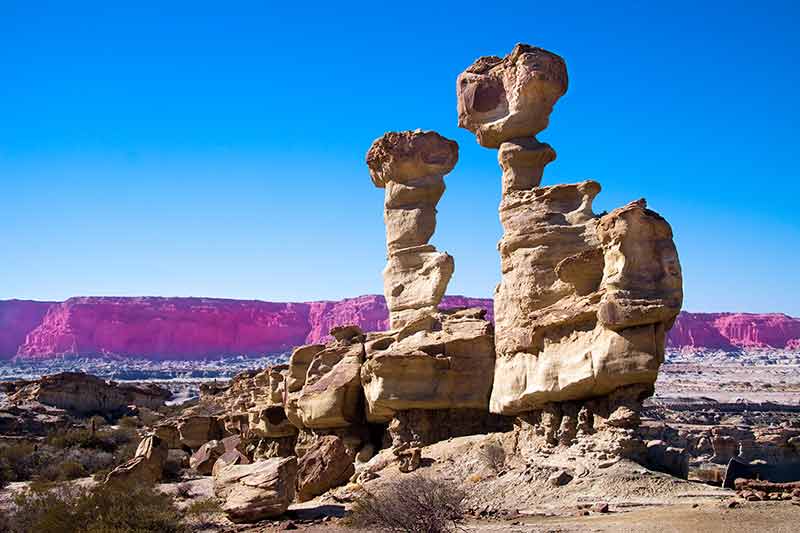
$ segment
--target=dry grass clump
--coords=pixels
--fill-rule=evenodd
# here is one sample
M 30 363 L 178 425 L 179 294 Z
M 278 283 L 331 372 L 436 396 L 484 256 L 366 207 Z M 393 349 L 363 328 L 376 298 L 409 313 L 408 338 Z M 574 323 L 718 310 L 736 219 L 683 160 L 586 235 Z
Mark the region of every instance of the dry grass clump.
M 99 486 L 90 489 L 64 484 L 54 486 L 43 486 L 27 490 L 15 496 L 13 508 L 4 518 L 5 523 L 0 523 L 0 530 L 15 533 L 31 532 L 44 533 L 148 533 L 152 532 L 169 533 L 188 533 L 189 529 L 183 522 L 171 499 L 150 486 Z
M 465 518 L 465 505 L 466 493 L 460 485 L 450 480 L 433 478 L 420 475 L 409 475 L 384 485 L 372 492 L 364 488 L 354 502 L 348 521 L 351 526 L 368 530 L 396 533 L 446 533 L 456 530 Z

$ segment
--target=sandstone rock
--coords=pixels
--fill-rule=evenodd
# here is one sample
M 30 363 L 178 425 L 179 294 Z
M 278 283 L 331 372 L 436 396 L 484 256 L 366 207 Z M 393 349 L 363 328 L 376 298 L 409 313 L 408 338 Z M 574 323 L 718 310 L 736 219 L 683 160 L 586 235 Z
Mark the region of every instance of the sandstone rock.
M 332 488 L 346 483 L 354 472 L 354 457 L 346 447 L 343 439 L 337 436 L 329 435 L 319 439 L 316 447 L 305 454 L 299 462 L 297 478 L 297 499 L 302 502 L 306 501 L 326 492 Z
M 343 427 L 353 424 L 362 418 L 361 409 L 362 393 L 360 383 L 360 370 L 364 355 L 363 343 L 358 342 L 351 344 L 347 341 L 337 341 L 328 345 L 326 349 L 317 353 L 308 367 L 305 383 L 301 391 L 287 395 L 286 414 L 290 421 L 299 427 L 314 428 L 332 428 Z
M 158 437 L 151 435 L 143 439 L 139 444 L 133 458 L 112 470 L 105 479 L 105 483 L 113 483 L 117 482 L 128 483 L 134 482 L 149 483 L 157 482 L 162 478 L 168 455 L 168 448 Z
M 539 187 L 545 166 L 556 158 L 554 150 L 534 137 L 547 126 L 552 107 L 568 86 L 565 62 L 555 54 L 527 45 L 517 45 L 508 57 L 481 57 L 459 77 L 457 90 L 459 99 L 459 125 L 475 133 L 481 145 L 499 149 L 498 157 L 503 173 L 503 196 L 499 210 L 504 233 L 499 245 L 502 277 L 494 295 L 497 357 L 490 411 L 510 415 L 540 408 L 547 403 L 586 399 L 606 395 L 621 387 L 653 384 L 663 358 L 666 332 L 679 312 L 682 301 L 681 272 L 669 224 L 639 200 L 600 217 L 592 212 L 592 202 L 601 187 L 595 182 Z M 573 431 L 571 420 L 565 430 Z
M 190 468 L 202 475 L 211 475 L 214 466 L 218 458 L 224 454 L 226 450 L 223 441 L 213 440 L 204 444 L 190 457 L 189 464 Z
M 163 406 L 165 401 L 173 395 L 166 389 L 153 385 L 118 384 L 114 382 L 108 382 L 95 376 L 78 372 L 65 372 L 43 377 L 36 381 L 28 382 L 23 386 L 18 387 L 8 399 L 13 403 L 18 403 L 34 401 L 82 415 L 95 414 L 118 415 L 129 412 L 131 405 L 153 408 Z
M 395 332 L 371 336 L 365 345 L 367 359 L 361 370 L 361 379 L 367 403 L 367 419 L 372 422 L 387 422 L 398 412 L 411 409 L 487 409 L 494 366 L 493 326 L 481 318 L 472 318 L 480 315 L 450 314 L 446 312 L 428 316 L 431 321 L 423 323 L 420 331 L 416 331 L 415 322 Z
M 411 321 L 421 313 L 434 312 L 442 298 L 454 269 L 453 257 L 438 251 L 428 243 L 434 232 L 436 224 L 436 206 L 445 189 L 443 176 L 452 170 L 458 160 L 458 145 L 435 132 L 417 130 L 386 134 L 374 142 L 367 153 L 366 160 L 374 186 L 385 189 L 385 202 L 384 217 L 389 258 L 384 273 L 384 292 L 390 313 L 390 326 L 396 329 Z
M 333 436 L 341 440 L 347 452 L 350 457 L 355 457 L 369 437 L 368 429 L 362 425 L 355 425 L 342 428 L 314 429 L 302 429 L 298 435 L 295 447 L 295 453 L 300 461 L 307 454 L 322 446 L 323 439 Z
M 284 437 L 293 435 L 297 433 L 297 429 L 289 420 L 282 405 L 272 405 L 262 408 L 254 408 L 248 413 L 249 417 L 248 426 L 249 430 L 255 435 L 265 437 Z
M 226 451 L 216 459 L 213 465 L 211 473 L 212 476 L 218 476 L 220 471 L 224 468 L 233 465 L 244 465 L 251 464 L 249 458 L 238 449 L 234 448 Z
M 504 142 L 514 139 L 534 136 L 547 127 L 552 109 L 557 100 L 566 92 L 568 84 L 566 65 L 561 57 L 542 49 L 523 44 L 517 44 L 511 53 L 502 59 L 494 56 L 482 57 L 477 60 L 457 78 L 458 125 L 475 133 L 479 143 L 484 147 L 497 148 Z
M 405 473 L 410 473 L 418 469 L 421 464 L 421 448 L 417 447 L 407 447 L 396 449 L 394 452 L 399 461 L 399 471 Z
M 305 383 L 306 375 L 309 366 L 317 354 L 326 347 L 320 344 L 314 344 L 312 345 L 305 345 L 294 349 L 290 358 L 289 367 L 287 378 L 287 392 L 290 393 L 300 391 Z
M 221 439 L 223 435 L 222 429 L 216 417 L 207 415 L 192 415 L 181 418 L 177 422 L 177 429 L 181 444 L 193 450 L 197 450 L 208 441 Z
M 401 447 L 407 445 L 418 447 L 461 436 L 510 431 L 513 423 L 511 418 L 490 414 L 485 407 L 481 409 L 412 409 L 395 412 L 388 426 L 387 431 L 393 447 Z
M 284 513 L 294 498 L 297 469 L 297 459 L 293 457 L 271 459 L 246 465 L 233 465 L 220 468 L 214 478 L 214 494 L 224 501 L 222 508 L 230 520 L 236 523 L 256 522 L 264 519 L 277 517 Z
M 647 462 L 650 467 L 657 470 L 668 473 L 676 477 L 687 479 L 689 472 L 689 455 L 685 449 L 668 446 L 665 442 L 658 440 L 647 442 Z

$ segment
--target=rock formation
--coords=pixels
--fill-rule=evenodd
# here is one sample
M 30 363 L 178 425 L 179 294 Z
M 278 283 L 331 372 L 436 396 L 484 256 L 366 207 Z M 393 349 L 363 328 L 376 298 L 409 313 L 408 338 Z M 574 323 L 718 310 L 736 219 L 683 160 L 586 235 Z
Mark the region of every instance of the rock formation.
M 133 458 L 112 470 L 105 479 L 106 483 L 118 482 L 128 485 L 135 482 L 142 483 L 153 483 L 161 480 L 168 455 L 168 449 L 166 445 L 159 437 L 151 435 L 144 438 L 138 446 Z
M 171 396 L 171 392 L 152 384 L 144 385 L 121 384 L 106 381 L 91 375 L 75 372 L 65 372 L 42 377 L 38 380 L 29 382 L 20 382 L 13 385 L 14 390 L 9 397 L 9 401 L 13 403 L 36 402 L 83 415 L 91 414 L 118 415 L 128 411 L 129 406 L 155 408 L 163 405 Z
M 104 354 L 157 360 L 168 359 L 195 359 L 228 355 L 257 355 L 278 353 L 299 345 L 329 342 L 331 328 L 348 324 L 358 325 L 364 332 L 383 331 L 389 328 L 387 307 L 383 295 L 368 295 L 343 300 L 302 303 L 277 303 L 215 299 L 167 298 L 114 298 L 114 324 L 106 324 L 101 311 L 108 299 L 99 297 L 75 298 L 59 303 L 14 301 L 0 301 L 0 360 L 17 356 L 21 359 L 46 359 L 63 355 L 92 356 Z M 667 336 L 667 347 L 677 349 L 736 351 L 743 349 L 779 349 L 800 351 L 800 319 L 781 314 L 719 313 L 681 313 Z M 481 307 L 487 311 L 486 319 L 493 322 L 493 299 L 443 296 L 439 308 Z M 108 335 L 94 336 L 97 329 L 109 331 Z
M 499 212 L 504 234 L 499 244 L 502 278 L 494 297 L 497 358 L 490 410 L 495 413 L 516 414 L 544 408 L 549 403 L 588 399 L 605 395 L 626 386 L 652 387 L 664 355 L 665 335 L 680 310 L 682 299 L 681 272 L 669 224 L 640 200 L 601 216 L 592 212 L 592 201 L 601 189 L 598 183 L 590 181 L 566 185 L 539 187 L 545 166 L 556 158 L 553 148 L 535 138 L 547 126 L 553 106 L 568 88 L 565 61 L 547 50 L 519 44 L 506 58 L 482 57 L 459 76 L 457 84 L 459 125 L 475 133 L 480 145 L 497 149 L 502 173 L 502 199 Z
M 412 322 L 419 316 L 435 312 L 454 270 L 454 259 L 446 253 L 438 251 L 428 243 L 434 232 L 436 224 L 436 206 L 445 189 L 444 176 L 452 170 L 458 160 L 458 145 L 435 132 L 418 130 L 401 132 L 391 132 L 374 141 L 367 154 L 366 160 L 374 186 L 385 189 L 384 216 L 388 256 L 388 261 L 384 273 L 384 291 L 390 315 L 390 328 L 396 329 Z
M 479 308 L 455 311 L 442 311 L 397 331 L 371 334 L 366 343 L 366 361 L 360 372 L 367 405 L 367 419 L 371 422 L 389 422 L 398 412 L 411 410 L 469 409 L 486 410 L 491 389 L 494 364 L 493 327 L 484 317 L 484 311 Z

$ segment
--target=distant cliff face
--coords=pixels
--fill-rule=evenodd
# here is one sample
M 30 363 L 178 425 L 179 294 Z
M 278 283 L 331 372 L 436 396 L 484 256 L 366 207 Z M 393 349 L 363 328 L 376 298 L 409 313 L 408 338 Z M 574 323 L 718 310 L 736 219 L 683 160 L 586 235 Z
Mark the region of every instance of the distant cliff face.
M 797 350 L 800 346 L 800 319 L 781 314 L 719 313 L 688 313 L 682 312 L 668 336 L 668 347 L 728 350 L 740 348 L 773 348 Z
M 331 327 L 356 323 L 369 332 L 388 328 L 388 313 L 383 296 L 368 295 L 339 301 L 289 303 L 201 298 L 118 297 L 77 297 L 58 303 L 12 300 L 0 302 L 0 358 L 45 359 L 60 355 L 110 355 L 160 359 L 194 359 L 234 355 L 260 355 L 287 351 L 297 345 L 327 341 Z M 711 313 L 681 313 L 668 337 L 668 346 L 672 348 L 730 350 L 741 348 L 772 348 L 800 350 L 800 319 L 778 314 Z M 487 310 L 487 318 L 492 319 L 492 300 L 447 295 L 441 302 L 440 308 L 481 307 Z
M 31 330 L 16 354 L 24 358 L 45 358 L 61 354 L 138 356 L 156 359 L 190 359 L 239 354 L 260 354 L 285 350 L 304 340 L 308 330 L 309 305 L 303 304 L 197 298 L 141 298 L 82 297 L 72 298 L 51 307 L 36 328 Z
M 19 346 L 23 344 L 28 333 L 39 325 L 50 307 L 55 304 L 51 302 L 43 302 L 20 300 L 6 300 L 0 302 L 0 359 L 6 359 L 14 356 L 17 352 Z

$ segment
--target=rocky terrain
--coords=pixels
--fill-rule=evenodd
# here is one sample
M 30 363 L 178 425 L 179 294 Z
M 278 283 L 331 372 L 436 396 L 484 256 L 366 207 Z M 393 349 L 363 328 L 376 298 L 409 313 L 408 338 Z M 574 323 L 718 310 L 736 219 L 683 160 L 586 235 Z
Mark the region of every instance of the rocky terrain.
M 458 158 L 458 144 L 433 131 L 386 132 L 370 146 L 365 160 L 373 185 L 384 189 L 387 264 L 383 272 L 385 305 L 375 296 L 365 302 L 289 304 L 203 300 L 132 299 L 134 313 L 123 299 L 79 299 L 51 306 L 17 351 L 19 358 L 88 353 L 126 356 L 152 346 L 157 357 L 194 357 L 273 345 L 282 351 L 299 339 L 287 362 L 240 373 L 228 382 L 203 383 L 199 399 L 171 409 L 163 404 L 170 394 L 156 387 L 131 387 L 76 373 L 8 384 L 0 413 L 17 432 L 0 449 L 0 473 L 17 483 L 0 492 L 0 505 L 11 515 L 42 493 L 69 501 L 69 490 L 30 485 L 45 479 L 89 487 L 91 502 L 109 491 L 157 486 L 162 522 L 173 516 L 205 531 L 266 531 L 279 529 L 443 532 L 447 531 L 614 530 L 661 531 L 667 523 L 677 531 L 729 530 L 718 523 L 790 531 L 800 514 L 800 404 L 704 396 L 703 379 L 712 374 L 710 388 L 750 394 L 774 387 L 787 396 L 798 388 L 790 355 L 748 380 L 732 380 L 751 349 L 777 346 L 790 352 L 796 347 L 793 319 L 723 315 L 690 318 L 699 326 L 678 328 L 680 347 L 667 361 L 668 332 L 678 319 L 683 297 L 682 271 L 669 223 L 641 199 L 600 215 L 591 206 L 601 187 L 596 181 L 540 186 L 545 166 L 557 157 L 553 148 L 535 138 L 548 126 L 550 112 L 569 86 L 564 59 L 540 48 L 519 44 L 506 57 L 481 56 L 457 78 L 458 125 L 474 133 L 479 145 L 496 150 L 501 171 L 501 279 L 493 300 L 494 317 L 465 299 L 444 299 L 457 259 L 428 243 L 436 229 L 436 207 Z M 136 444 L 120 461 L 120 426 L 135 428 Z M 85 449 L 111 449 L 102 469 L 86 460 Z M 692 360 L 701 351 L 700 338 L 740 364 L 708 351 L 709 364 Z M 61 419 L 69 439 L 46 434 Z M 31 412 L 42 419 L 22 430 Z M 106 516 L 94 506 L 88 519 Z M 53 472 L 42 464 L 70 465 Z M 100 437 L 96 424 L 111 425 Z M 172 315 L 181 327 L 165 326 Z
M 330 338 L 328 332 L 335 326 L 354 324 L 366 331 L 379 331 L 388 327 L 388 309 L 383 295 L 368 295 L 342 300 L 305 303 L 279 303 L 201 298 L 76 297 L 59 303 L 14 300 L 0 301 L 0 359 L 43 360 L 63 355 L 78 356 L 105 356 L 162 360 L 196 360 L 213 357 L 242 355 L 255 356 L 285 352 L 298 344 L 324 342 Z M 681 312 L 667 335 L 667 347 L 674 350 L 735 353 L 743 351 L 778 350 L 800 352 L 800 319 L 783 314 L 723 313 L 693 313 Z M 494 321 L 492 299 L 444 295 L 441 305 L 446 308 L 479 307 L 487 310 L 487 320 Z

